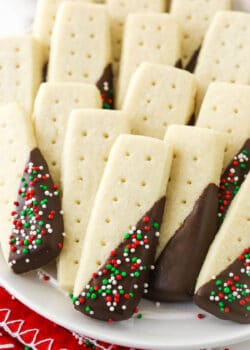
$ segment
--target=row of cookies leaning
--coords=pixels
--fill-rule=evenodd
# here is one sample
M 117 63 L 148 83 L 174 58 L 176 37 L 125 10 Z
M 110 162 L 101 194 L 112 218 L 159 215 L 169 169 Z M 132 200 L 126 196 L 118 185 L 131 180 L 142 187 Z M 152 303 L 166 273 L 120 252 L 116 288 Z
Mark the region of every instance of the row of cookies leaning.
M 132 315 L 143 295 L 157 301 L 178 301 L 190 299 L 194 293 L 197 277 L 215 234 L 221 226 L 200 274 L 195 297 L 197 304 L 219 317 L 248 323 L 249 313 L 248 265 L 247 210 L 248 179 L 230 207 L 230 213 L 224 222 L 225 214 L 249 170 L 248 120 L 249 87 L 235 83 L 248 84 L 250 80 L 249 64 L 246 58 L 249 50 L 250 15 L 227 11 L 216 13 L 222 6 L 222 0 L 211 8 L 209 2 L 200 2 L 199 11 L 191 6 L 196 2 L 173 1 L 170 15 L 151 12 L 164 10 L 164 3 L 155 1 L 152 9 L 143 1 L 142 7 L 152 13 L 130 14 L 127 20 L 121 59 L 120 72 L 118 76 L 119 48 L 113 49 L 116 54 L 114 68 L 117 104 L 123 110 L 105 111 L 99 108 L 111 109 L 114 103 L 111 57 L 110 23 L 113 42 L 121 42 L 123 30 L 114 26 L 119 22 L 120 28 L 129 12 L 141 11 L 139 3 L 111 1 L 106 5 L 82 4 L 78 2 L 65 2 L 58 8 L 47 1 L 39 1 L 34 33 L 44 30 L 52 34 L 48 76 L 48 82 L 40 86 L 33 109 L 33 101 L 41 79 L 43 65 L 48 59 L 48 47 L 31 36 L 1 39 L 1 104 L 17 101 L 20 105 L 9 105 L 1 110 L 1 136 L 3 143 L 0 153 L 4 163 L 0 175 L 2 228 L 1 245 L 7 261 L 15 272 L 20 273 L 42 266 L 62 252 L 58 264 L 58 280 L 63 289 L 74 292 L 73 302 L 76 308 L 91 317 L 111 321 L 126 319 Z M 173 67 L 182 57 L 182 66 L 194 66 L 194 60 L 211 19 L 211 24 L 205 38 L 194 75 Z M 171 124 L 187 124 L 194 113 L 197 90 L 198 94 L 196 114 L 206 93 L 196 126 L 167 126 Z M 53 183 L 51 178 L 62 186 L 62 206 L 64 213 L 65 239 L 58 186 Z M 229 2 L 225 0 L 223 9 L 229 9 Z M 212 83 L 207 90 L 209 83 L 216 80 L 227 83 Z M 132 132 L 138 136 L 120 135 Z M 168 203 L 164 210 L 165 194 Z M 187 32 L 182 36 L 182 26 Z M 35 124 L 35 136 L 31 124 Z M 218 185 L 220 198 L 218 208 Z

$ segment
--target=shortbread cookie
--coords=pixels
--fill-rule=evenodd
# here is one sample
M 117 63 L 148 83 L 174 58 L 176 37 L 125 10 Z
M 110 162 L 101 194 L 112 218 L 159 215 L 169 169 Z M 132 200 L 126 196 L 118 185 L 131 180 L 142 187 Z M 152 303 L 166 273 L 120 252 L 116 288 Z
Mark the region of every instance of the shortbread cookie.
M 29 114 L 32 112 L 34 99 L 38 88 L 42 80 L 42 74 L 45 61 L 45 51 L 43 45 L 38 41 L 30 36 L 23 36 L 19 37 L 4 37 L 0 38 L 0 104 L 1 105 L 18 102 L 25 110 Z
M 1 196 L 1 229 L 2 233 L 0 237 L 2 250 L 6 259 L 15 273 L 23 273 L 40 267 L 48 263 L 53 259 L 58 256 L 63 246 L 63 221 L 61 212 L 58 187 L 53 182 L 50 176 L 46 162 L 36 146 L 32 126 L 32 122 L 17 105 L 10 105 L 0 109 L 0 137 L 2 141 L 0 149 L 0 153 L 2 164 L 0 172 L 0 180 L 3 196 Z
M 111 60 L 111 40 L 109 22 L 106 6 L 102 5 L 82 3 L 78 2 L 65 2 L 60 6 L 54 28 L 51 44 L 51 50 L 49 68 L 49 81 L 55 82 L 70 81 L 96 84 L 101 92 L 103 99 L 104 108 L 113 108 L 113 80 Z
M 250 220 L 249 216 L 250 208 L 249 196 L 250 188 L 250 175 L 248 175 L 238 194 L 235 198 L 229 210 L 224 222 L 213 243 L 210 249 L 203 266 L 197 284 L 194 300 L 197 305 L 209 312 L 220 318 L 234 321 L 242 323 L 250 323 L 250 271 L 249 267 L 250 257 L 250 241 L 249 230 Z
M 181 25 L 183 29 L 182 54 L 182 62 L 183 66 L 192 71 L 196 63 L 196 59 L 205 35 L 212 20 L 216 12 L 222 10 L 229 10 L 231 7 L 231 0 L 216 0 L 204 1 L 196 0 L 192 1 L 188 0 L 173 0 L 171 3 L 170 13 L 178 20 Z
M 41 85 L 35 103 L 34 117 L 36 134 L 39 147 L 43 154 L 49 166 L 50 171 L 54 180 L 58 183 L 60 182 L 61 170 L 61 156 L 67 124 L 71 111 L 78 108 L 101 108 L 101 100 L 99 92 L 95 86 L 87 84 L 77 83 L 45 83 Z
M 113 65 L 114 75 L 117 76 L 118 72 L 121 52 L 123 36 L 123 32 L 125 23 L 127 17 L 130 13 L 145 12 L 164 12 L 166 8 L 166 0 L 156 0 L 152 1 L 138 0 L 129 0 L 123 1 L 111 0 L 107 0 L 108 10 L 111 22 L 112 45 L 113 55 Z
M 128 119 L 124 113 L 119 111 L 90 110 L 86 109 L 73 111 L 68 124 L 64 145 L 62 174 L 63 190 L 63 210 L 65 214 L 65 230 L 67 234 L 65 241 L 64 249 L 60 257 L 58 265 L 58 281 L 62 288 L 72 292 L 75 280 L 82 247 L 88 223 L 95 197 L 106 163 L 108 159 L 110 150 L 116 138 L 123 133 L 130 133 L 130 129 Z
M 131 78 L 136 69 L 142 62 L 146 61 L 152 63 L 157 63 L 175 66 L 178 62 L 181 55 L 180 47 L 181 43 L 181 30 L 177 22 L 168 14 L 130 14 L 127 19 L 124 37 L 121 60 L 120 72 L 118 81 L 117 102 L 118 109 L 122 107 L 129 84 Z
M 195 98 L 196 94 L 196 83 L 193 75 L 185 71 L 173 67 L 156 64 L 142 63 L 132 77 L 123 107 L 127 114 L 131 119 L 131 125 L 134 133 L 163 139 L 165 134 L 166 129 L 169 124 L 187 124 L 191 118 L 194 111 Z
M 165 201 L 165 194 L 172 158 L 172 149 L 168 144 L 156 139 L 139 136 L 121 135 L 114 145 L 98 191 L 88 228 L 74 290 L 74 302 L 76 309 L 90 316 L 101 320 L 116 321 L 127 319 L 134 313 L 147 285 L 150 267 L 154 260 L 155 253 Z
M 158 258 L 155 265 L 155 269 L 151 274 L 149 293 L 149 298 L 159 301 L 181 301 L 190 299 L 193 295 L 197 277 L 210 245 L 216 232 L 218 201 L 218 186 L 223 163 L 225 140 L 225 135 L 211 130 L 187 126 L 171 126 L 167 129 L 165 140 L 174 146 L 174 160 L 170 176 L 171 180 L 168 186 L 166 201 L 167 205 L 164 213 L 160 241 L 157 253 Z
M 249 34 L 250 20 L 250 14 L 239 12 L 223 11 L 217 13 L 214 18 L 208 31 L 204 41 L 195 72 L 195 75 L 198 82 L 198 90 L 197 113 L 198 111 L 207 89 L 210 82 L 217 81 L 236 83 L 249 84 L 250 80 L 250 62 L 247 58 L 250 52 L 250 38 Z
M 19 185 L 22 174 L 23 168 L 29 156 L 30 151 L 36 146 L 36 144 L 32 127 L 32 123 L 27 122 L 28 118 L 20 107 L 16 103 L 0 108 L 0 135 L 1 143 L 0 150 L 1 162 L 2 164 L 0 168 L 0 186 L 1 190 L 0 203 L 1 208 L 0 213 L 0 218 L 1 232 L 0 239 L 3 253 L 6 260 L 8 262 L 9 254 L 9 237 L 12 227 L 11 218 L 10 214 L 13 209 L 13 203 L 16 199 Z
M 224 167 L 226 167 L 245 142 L 250 136 L 250 120 L 249 116 L 250 106 L 250 87 L 245 85 L 222 83 L 221 82 L 210 84 L 203 102 L 196 125 L 200 127 L 205 127 L 227 133 L 229 136 L 227 145 L 225 149 Z
M 43 42 L 49 52 L 50 43 L 56 17 L 59 6 L 63 1 L 68 1 L 66 0 L 38 0 L 35 17 L 33 29 L 33 35 Z M 76 1 L 85 2 L 92 2 L 92 0 L 78 0 Z

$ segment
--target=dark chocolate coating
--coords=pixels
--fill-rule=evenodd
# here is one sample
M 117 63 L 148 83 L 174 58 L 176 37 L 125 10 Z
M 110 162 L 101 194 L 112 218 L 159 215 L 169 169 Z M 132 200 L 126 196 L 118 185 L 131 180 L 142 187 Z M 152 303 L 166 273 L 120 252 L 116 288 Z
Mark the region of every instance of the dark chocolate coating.
M 247 296 L 247 300 L 244 305 L 241 305 L 239 301 L 235 300 L 234 302 L 230 303 L 226 302 L 225 305 L 231 310 L 228 312 L 221 312 L 220 308 L 217 302 L 210 301 L 210 295 L 212 291 L 217 290 L 215 280 L 211 279 L 210 281 L 200 288 L 195 294 L 193 299 L 195 304 L 208 312 L 221 319 L 226 320 L 232 321 L 244 324 L 250 324 L 250 312 L 245 308 L 250 307 L 250 303 L 249 292 Z M 245 265 L 238 259 L 231 264 L 222 272 L 215 278 L 221 280 L 226 283 L 230 280 L 229 274 L 232 273 L 237 276 L 240 276 L 238 283 L 247 285 L 247 288 L 250 289 L 250 278 L 246 274 L 242 274 L 241 270 Z
M 218 204 L 218 190 L 217 186 L 210 183 L 196 202 L 192 211 L 183 224 L 175 233 L 168 243 L 155 263 L 155 270 L 151 272 L 150 279 L 149 294 L 145 297 L 157 301 L 172 302 L 189 300 L 193 295 L 197 278 L 203 262 L 206 256 L 209 247 L 216 233 L 216 220 Z
M 40 186 L 45 184 L 51 193 L 55 191 L 53 188 L 54 184 L 52 178 L 48 177 L 44 180 L 40 179 L 37 183 L 31 184 L 30 174 L 24 171 L 23 176 L 24 182 L 21 183 L 20 190 L 23 186 L 23 183 L 28 184 L 28 190 L 34 190 L 34 197 L 38 203 L 37 207 L 39 211 L 43 211 L 43 215 L 34 223 L 35 229 L 44 229 L 46 232 L 46 224 L 50 224 L 53 231 L 52 233 L 45 233 L 41 235 L 39 244 L 37 244 L 37 248 L 29 249 L 29 252 L 25 254 L 22 252 L 29 247 L 23 244 L 20 245 L 14 242 L 10 243 L 10 249 L 9 261 L 14 272 L 18 274 L 30 271 L 41 267 L 47 264 L 59 255 L 61 251 L 64 237 L 63 238 L 64 227 L 61 211 L 60 195 L 54 195 L 53 197 L 45 196 L 44 191 Z M 50 173 L 46 162 L 38 148 L 31 150 L 26 167 L 27 167 L 29 163 L 32 163 L 37 167 L 43 166 L 43 170 L 38 171 L 44 176 Z M 21 196 L 19 192 L 17 200 L 18 204 L 15 209 L 16 215 L 13 220 L 21 221 L 21 213 L 24 209 L 26 199 Z M 34 236 L 31 232 L 31 227 L 26 228 L 22 225 L 27 240 L 29 239 L 34 240 L 38 239 L 37 234 Z M 22 237 L 20 231 L 15 233 L 12 229 L 11 239 L 20 239 L 25 240 L 25 237 Z M 45 199 L 48 199 L 47 208 L 42 208 L 40 202 Z M 49 221 L 48 217 L 51 213 L 51 211 L 55 211 L 54 218 Z M 39 227 L 39 221 L 43 221 L 44 225 Z M 25 216 L 25 221 L 29 221 L 28 215 Z M 17 254 L 18 250 L 20 250 L 21 254 Z M 12 264 L 14 260 L 16 263 Z
M 115 251 L 115 255 L 111 254 L 109 258 L 102 268 L 98 270 L 104 272 L 108 264 L 113 259 L 122 261 L 118 266 L 119 270 L 126 273 L 126 277 L 118 281 L 118 284 L 111 288 L 112 292 L 115 289 L 119 290 L 119 284 L 122 285 L 125 295 L 120 295 L 120 299 L 113 311 L 111 311 L 107 305 L 106 297 L 96 291 L 97 296 L 93 299 L 89 294 L 89 297 L 80 295 L 77 299 L 78 303 L 83 298 L 87 299 L 78 305 L 75 302 L 75 308 L 79 311 L 95 319 L 106 321 L 120 321 L 125 320 L 131 317 L 140 301 L 143 296 L 145 283 L 148 283 L 150 268 L 154 261 L 156 249 L 158 241 L 158 235 L 155 233 L 159 231 L 165 204 L 165 197 L 163 197 L 145 214 L 141 220 L 137 223 L 135 233 L 139 230 L 141 230 L 142 240 L 148 239 L 148 249 L 145 248 L 145 245 L 141 245 L 137 246 L 135 252 L 130 252 L 127 257 L 131 259 L 130 263 L 125 261 L 124 252 L 129 243 L 130 245 L 132 240 L 125 238 Z M 100 276 L 97 274 L 89 281 L 89 288 L 102 287 L 104 278 L 111 279 L 111 271 L 107 269 L 106 273 Z M 140 272 L 140 277 L 131 276 L 132 271 L 132 258 L 142 259 L 140 266 L 146 266 L 145 270 L 135 269 Z M 133 293 L 133 297 L 127 298 L 125 297 L 131 293 Z M 146 216 L 149 220 L 146 224 L 144 220 Z M 91 290 L 87 288 L 83 292 L 87 293 Z M 93 310 L 94 314 L 91 315 L 88 310 Z M 154 228 L 154 223 L 157 223 L 158 227 Z M 121 308 L 125 305 L 126 309 Z M 114 297 L 113 293 L 109 294 Z
M 198 59 L 201 48 L 201 45 L 193 54 L 191 58 L 185 68 L 185 70 L 190 71 L 188 72 L 193 73 L 196 67 L 196 66 Z
M 248 139 L 243 146 L 235 156 L 225 170 L 222 176 L 219 191 L 219 212 L 223 216 L 218 217 L 217 224 L 217 232 L 221 225 L 233 199 L 238 192 L 248 173 L 250 169 L 250 139 Z M 239 162 L 238 159 L 239 155 L 244 155 L 244 162 Z M 234 180 L 235 176 L 238 178 L 236 182 Z M 232 181 L 228 180 L 230 177 L 230 172 Z M 232 173 L 231 168 L 236 172 Z M 235 160 L 239 164 L 235 164 Z M 247 154 L 243 154 L 244 151 Z
M 175 66 L 176 68 L 183 69 L 182 62 L 182 60 L 180 59 L 176 62 Z
M 113 75 L 112 64 L 109 64 L 105 69 L 101 77 L 97 83 L 96 84 L 96 85 L 100 91 L 103 102 L 103 108 L 106 109 L 114 109 L 114 94 Z

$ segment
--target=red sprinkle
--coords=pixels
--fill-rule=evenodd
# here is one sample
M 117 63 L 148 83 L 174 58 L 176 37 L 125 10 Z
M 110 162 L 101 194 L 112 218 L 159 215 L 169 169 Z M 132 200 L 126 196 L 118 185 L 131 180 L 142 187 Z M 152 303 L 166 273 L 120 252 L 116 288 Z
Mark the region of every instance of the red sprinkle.
M 204 314 L 198 313 L 197 316 L 198 319 L 204 319 L 205 317 L 205 315 Z

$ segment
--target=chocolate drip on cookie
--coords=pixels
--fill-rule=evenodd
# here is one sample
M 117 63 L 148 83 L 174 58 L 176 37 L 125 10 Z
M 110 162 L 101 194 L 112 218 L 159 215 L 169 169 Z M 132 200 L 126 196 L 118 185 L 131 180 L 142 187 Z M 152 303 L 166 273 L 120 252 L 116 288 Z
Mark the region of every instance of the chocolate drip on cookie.
M 12 214 L 13 227 L 10 237 L 10 247 L 9 264 L 15 273 L 24 273 L 38 268 L 48 263 L 59 255 L 63 246 L 63 234 L 64 228 L 59 195 L 59 189 L 53 182 L 46 162 L 38 148 L 31 150 L 30 155 L 23 174 L 17 200 L 14 204 L 15 208 Z
M 103 108 L 106 109 L 114 109 L 114 94 L 113 79 L 113 75 L 112 64 L 109 64 L 105 69 L 100 79 L 97 83 L 96 85 L 100 91 L 103 102 Z
M 217 231 L 223 222 L 230 205 L 233 199 L 238 192 L 248 173 L 250 169 L 250 138 L 245 143 L 241 149 L 235 156 L 226 169 L 223 174 L 221 178 L 219 192 L 219 207 L 218 214 Z
M 155 269 L 150 274 L 149 292 L 145 297 L 157 301 L 182 301 L 189 300 L 193 295 L 196 281 L 207 252 L 216 232 L 216 219 L 218 204 L 217 195 L 218 197 L 218 190 L 217 186 L 210 183 L 196 202 L 192 211 L 183 224 L 175 233 L 166 246 L 157 260 L 155 265 Z
M 194 302 L 200 307 L 212 314 L 221 319 L 233 321 L 246 324 L 250 323 L 250 249 L 246 248 L 239 257 L 222 272 L 218 275 L 213 277 L 210 281 L 198 289 L 194 297 Z
M 77 310 L 93 318 L 105 321 L 121 321 L 130 318 L 133 314 L 138 312 L 137 306 L 148 287 L 149 272 L 154 261 L 156 249 L 158 241 L 160 225 L 161 225 L 165 202 L 165 196 L 157 202 L 154 205 L 130 231 L 124 235 L 124 240 L 115 250 L 111 252 L 109 257 L 105 264 L 95 273 L 89 283 L 80 295 L 73 299 L 74 305 Z
M 196 67 L 196 66 L 198 59 L 201 48 L 201 45 L 193 54 L 191 58 L 185 68 L 185 70 L 190 71 L 188 72 L 193 73 Z

